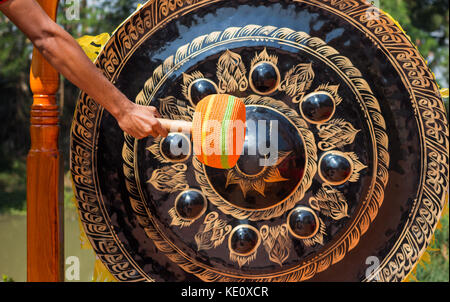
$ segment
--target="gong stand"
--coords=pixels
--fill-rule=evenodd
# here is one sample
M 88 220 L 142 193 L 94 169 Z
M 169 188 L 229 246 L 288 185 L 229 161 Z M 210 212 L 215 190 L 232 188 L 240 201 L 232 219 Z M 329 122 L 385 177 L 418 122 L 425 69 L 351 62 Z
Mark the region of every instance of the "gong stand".
M 58 146 L 59 128 L 59 112 L 55 97 L 59 87 L 59 75 L 35 48 L 34 48 L 30 76 L 30 84 L 33 95 L 33 103 L 31 109 L 31 148 L 28 155 L 27 164 L 27 281 L 32 282 L 55 282 L 64 281 L 63 267 L 64 245 L 63 234 L 63 181 L 62 164 Z M 58 4 L 58 0 L 37 0 L 42 7 L 52 19 L 56 21 L 56 16 Z

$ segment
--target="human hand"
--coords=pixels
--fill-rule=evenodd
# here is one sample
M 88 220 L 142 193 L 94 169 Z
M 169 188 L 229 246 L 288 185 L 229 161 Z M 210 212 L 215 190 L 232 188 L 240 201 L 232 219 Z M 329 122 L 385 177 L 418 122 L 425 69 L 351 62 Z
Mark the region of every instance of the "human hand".
M 149 136 L 158 137 L 158 136 L 167 137 L 168 133 L 166 129 L 162 127 L 161 123 L 156 119 L 161 117 L 160 116 L 156 108 L 152 106 L 143 106 L 132 103 L 131 102 L 127 109 L 121 112 L 117 118 L 117 120 L 121 129 L 128 134 L 138 139 L 141 139 Z

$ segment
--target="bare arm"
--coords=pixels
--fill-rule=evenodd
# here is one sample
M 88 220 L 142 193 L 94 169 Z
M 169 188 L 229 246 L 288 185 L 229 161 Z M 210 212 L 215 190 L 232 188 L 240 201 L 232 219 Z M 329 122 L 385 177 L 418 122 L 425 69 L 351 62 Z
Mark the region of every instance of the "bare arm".
M 51 20 L 35 0 L 10 0 L 0 5 L 0 10 L 31 40 L 34 45 L 54 68 L 106 109 L 115 117 L 123 131 L 139 139 L 150 135 L 155 136 L 167 136 L 167 132 L 156 119 L 159 115 L 155 107 L 139 106 L 132 102 L 111 83 L 110 83 L 89 59 L 74 39 L 61 27 Z

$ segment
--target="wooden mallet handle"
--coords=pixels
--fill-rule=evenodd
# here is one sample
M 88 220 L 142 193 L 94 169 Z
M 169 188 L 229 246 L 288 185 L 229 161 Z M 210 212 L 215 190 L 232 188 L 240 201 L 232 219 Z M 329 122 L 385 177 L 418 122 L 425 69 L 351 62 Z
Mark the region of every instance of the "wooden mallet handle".
M 190 134 L 192 131 L 192 122 L 191 122 L 180 120 L 158 119 L 164 129 L 165 128 L 168 132 L 177 133 L 181 133 Z

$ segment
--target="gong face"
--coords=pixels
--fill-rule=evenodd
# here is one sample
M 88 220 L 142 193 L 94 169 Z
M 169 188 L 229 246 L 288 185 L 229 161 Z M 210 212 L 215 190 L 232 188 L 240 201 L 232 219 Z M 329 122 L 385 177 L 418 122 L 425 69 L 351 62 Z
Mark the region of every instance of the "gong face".
M 252 210 L 260 210 L 268 208 L 272 208 L 281 203 L 293 193 L 302 181 L 306 162 L 306 152 L 302 135 L 287 117 L 272 108 L 248 105 L 246 114 L 247 120 L 246 139 L 244 145 L 244 151 L 235 167 L 227 171 L 206 167 L 204 172 L 213 188 L 221 198 L 237 208 Z M 268 150 L 262 150 L 261 143 L 267 142 L 273 147 L 273 154 Z M 275 136 L 275 132 L 277 141 L 270 140 Z M 275 158 L 270 161 L 271 155 Z
M 135 139 L 122 132 L 113 117 L 84 94 L 80 96 L 72 132 L 72 170 L 81 219 L 95 252 L 115 277 L 122 281 L 254 281 L 344 281 L 399 281 L 409 273 L 431 236 L 441 212 L 447 183 L 448 157 L 443 151 L 448 144 L 448 130 L 442 102 L 437 96 L 437 87 L 423 61 L 400 29 L 383 13 L 371 18 L 369 6 L 357 1 L 281 1 L 263 4 L 259 1 L 149 1 L 119 27 L 98 58 L 97 64 L 108 78 L 132 100 L 141 105 L 156 107 L 164 118 L 191 121 L 198 101 L 209 94 L 226 93 L 241 98 L 246 106 L 247 118 L 244 150 L 236 166 L 226 171 L 205 166 L 196 159 L 189 136 L 173 133 L 166 138 Z M 375 256 L 381 265 L 367 273 L 366 260 Z M 419 71 L 407 69 L 412 65 Z

